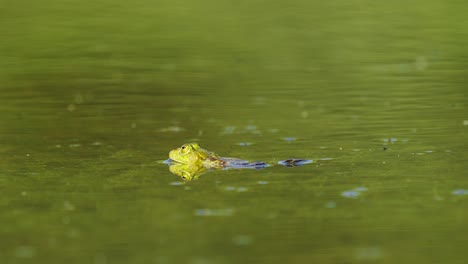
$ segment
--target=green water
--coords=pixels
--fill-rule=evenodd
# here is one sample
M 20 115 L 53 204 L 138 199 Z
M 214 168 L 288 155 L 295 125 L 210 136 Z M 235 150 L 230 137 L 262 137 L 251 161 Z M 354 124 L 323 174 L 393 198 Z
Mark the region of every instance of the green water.
M 468 84 L 468 5 L 462 1 L 281 1 L 58 1 L 0 1 L 0 263 L 180 263 L 197 264 L 228 263 L 466 263 L 468 236 Z M 314 163 L 292 169 L 278 165 L 260 170 L 213 170 L 190 182 L 184 182 L 163 164 L 170 150 L 192 140 L 223 156 L 265 161 L 271 164 L 290 158 L 314 159 Z

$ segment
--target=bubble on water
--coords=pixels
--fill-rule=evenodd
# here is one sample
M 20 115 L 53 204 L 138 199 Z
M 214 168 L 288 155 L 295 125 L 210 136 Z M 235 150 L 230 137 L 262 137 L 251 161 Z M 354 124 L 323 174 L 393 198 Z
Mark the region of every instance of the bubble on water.
M 36 253 L 36 249 L 34 247 L 28 246 L 20 246 L 16 248 L 14 253 L 16 257 L 21 258 L 30 258 L 34 257 Z
M 185 184 L 185 183 L 180 181 L 177 181 L 169 183 L 169 185 L 176 186 L 180 186 Z
M 451 192 L 453 193 L 451 194 L 460 196 L 467 195 L 468 195 L 468 189 L 457 189 Z
M 269 132 L 272 133 L 276 133 L 280 130 L 278 129 L 270 129 Z
M 226 186 L 224 189 L 227 191 L 232 191 L 236 190 L 236 187 L 230 186 Z
M 257 183 L 261 185 L 265 185 L 269 183 L 268 181 L 258 181 Z
M 249 146 L 253 144 L 249 142 L 239 142 L 241 143 L 237 143 L 237 145 L 242 146 Z
M 81 144 L 70 144 L 69 147 L 72 148 L 76 148 L 81 146 Z
M 251 236 L 247 235 L 238 235 L 233 237 L 232 241 L 235 245 L 242 246 L 246 246 L 251 244 L 253 240 Z

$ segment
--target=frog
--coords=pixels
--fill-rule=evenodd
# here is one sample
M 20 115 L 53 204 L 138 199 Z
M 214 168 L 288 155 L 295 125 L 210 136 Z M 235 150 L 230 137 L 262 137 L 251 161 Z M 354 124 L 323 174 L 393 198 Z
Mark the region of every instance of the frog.
M 169 158 L 168 163 L 170 167 L 170 171 L 175 174 L 178 175 L 187 181 L 198 178 L 202 174 L 209 170 L 216 169 L 263 169 L 272 165 L 262 161 L 256 161 L 252 162 L 237 158 L 223 157 L 211 151 L 201 148 L 199 144 L 195 142 L 185 144 L 178 148 L 174 149 L 169 152 Z M 312 160 L 302 159 L 289 159 L 280 161 L 277 163 L 289 167 L 299 166 L 313 162 Z

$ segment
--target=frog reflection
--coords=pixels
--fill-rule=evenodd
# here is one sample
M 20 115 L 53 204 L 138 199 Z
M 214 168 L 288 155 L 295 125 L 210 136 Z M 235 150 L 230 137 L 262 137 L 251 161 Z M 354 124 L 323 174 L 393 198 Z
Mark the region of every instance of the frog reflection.
M 208 169 L 201 164 L 197 163 L 184 164 L 182 163 L 173 163 L 169 165 L 169 170 L 174 174 L 181 177 L 184 181 L 189 181 L 198 179 L 201 175 L 208 171 Z

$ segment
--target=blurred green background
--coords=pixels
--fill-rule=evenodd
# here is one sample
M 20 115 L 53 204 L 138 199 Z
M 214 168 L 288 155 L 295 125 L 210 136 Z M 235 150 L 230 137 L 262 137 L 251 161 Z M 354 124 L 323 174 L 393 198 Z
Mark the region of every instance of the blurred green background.
M 59 0 L 25 1 L 0 0 L 0 215 L 0 256 L 2 263 L 190 263 L 466 263 L 468 172 L 468 51 L 468 5 L 463 1 L 288 1 L 147 1 Z M 212 170 L 193 182 L 183 182 L 162 163 L 171 149 L 193 140 L 221 155 L 273 163 L 286 158 L 312 158 L 315 163 L 294 169 L 277 165 L 261 170 Z

